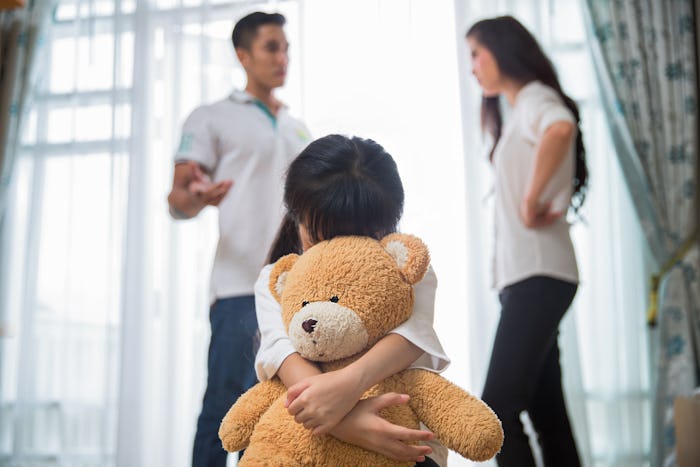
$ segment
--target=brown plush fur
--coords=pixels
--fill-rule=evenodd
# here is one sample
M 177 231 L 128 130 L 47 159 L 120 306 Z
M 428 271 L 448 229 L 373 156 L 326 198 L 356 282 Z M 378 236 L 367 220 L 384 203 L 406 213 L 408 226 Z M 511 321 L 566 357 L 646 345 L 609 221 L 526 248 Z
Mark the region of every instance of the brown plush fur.
M 280 259 L 272 269 L 269 289 L 282 306 L 283 320 L 293 343 L 303 357 L 319 362 L 323 372 L 341 368 L 360 357 L 366 350 L 409 317 L 414 303 L 412 286 L 423 278 L 429 264 L 428 250 L 420 239 L 406 234 L 391 234 L 380 242 L 366 237 L 341 237 L 319 243 L 302 255 L 289 255 Z M 283 405 L 286 389 L 278 378 L 253 386 L 232 406 L 222 422 L 219 434 L 225 449 L 230 452 L 247 449 L 240 466 L 413 466 L 412 462 L 398 462 L 327 436 L 317 437 L 295 422 Z M 409 404 L 383 410 L 382 416 L 394 423 L 417 429 L 421 420 L 433 432 L 442 444 L 469 459 L 483 461 L 494 457 L 502 445 L 503 433 L 499 419 L 486 404 L 437 374 L 423 370 L 411 369 L 398 373 L 367 391 L 363 398 L 390 392 L 404 393 L 410 396 Z

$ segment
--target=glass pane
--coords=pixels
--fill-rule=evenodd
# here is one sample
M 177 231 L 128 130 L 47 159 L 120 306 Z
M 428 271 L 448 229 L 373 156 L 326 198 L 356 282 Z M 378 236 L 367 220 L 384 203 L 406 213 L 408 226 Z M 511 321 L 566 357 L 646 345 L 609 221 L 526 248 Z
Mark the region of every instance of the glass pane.
M 11 455 L 14 442 L 14 419 L 15 407 L 14 403 L 0 403 L 0 457 L 10 456 Z
M 118 337 L 121 290 L 121 261 L 126 209 L 128 159 L 127 155 L 90 154 L 83 156 L 54 156 L 46 159 L 39 230 L 39 247 L 36 289 L 35 328 L 33 346 L 35 353 L 33 374 L 36 402 L 24 417 L 27 430 L 21 434 L 24 452 L 59 453 L 63 455 L 95 455 L 113 453 L 117 419 L 115 410 L 118 375 Z
M 183 108 L 191 109 L 202 103 L 202 66 L 201 62 L 202 58 L 200 43 L 199 32 L 195 32 L 197 28 L 186 25 L 183 29 L 181 49 L 180 69 L 178 73 L 181 87 L 179 97 Z
M 62 107 L 58 108 L 53 108 L 48 111 L 47 126 L 47 142 L 52 143 L 58 143 L 67 142 L 73 139 L 74 135 L 73 131 L 74 123 L 74 109 L 67 107 Z
M 121 5 L 121 9 L 123 13 L 133 13 L 135 10 L 136 4 L 136 0 L 122 0 Z
M 552 58 L 556 66 L 560 81 L 565 92 L 571 96 L 575 100 L 587 99 L 591 97 L 593 89 L 595 89 L 594 76 L 594 72 L 591 66 L 587 50 L 583 47 L 572 50 L 562 51 L 552 53 Z
M 47 142 L 52 143 L 63 143 L 71 141 L 84 141 L 107 140 L 112 138 L 112 107 L 109 103 L 79 107 L 59 107 L 51 108 L 48 112 Z M 124 104 L 116 109 L 118 120 L 117 132 L 122 136 L 129 135 L 130 116 L 124 115 Z
M 51 69 L 49 83 L 49 88 L 51 92 L 58 93 L 65 93 L 73 90 L 75 85 L 75 71 L 76 44 L 74 38 L 57 38 L 51 41 Z
M 117 87 L 121 87 L 128 88 L 132 86 L 133 72 L 134 46 L 134 33 L 130 31 L 121 34 L 121 49 L 120 66 L 117 74 L 118 78 Z
M 82 1 L 75 2 L 69 1 L 60 1 L 56 8 L 55 19 L 61 21 L 67 21 L 77 19 L 78 11 L 80 18 L 85 18 L 97 16 L 108 16 L 114 14 L 114 1 L 110 0 L 93 0 L 88 2 Z
M 124 104 L 122 105 L 118 105 L 115 110 L 115 131 L 114 138 L 129 138 L 131 131 L 131 104 Z
M 78 44 L 78 68 L 80 71 L 77 77 L 77 86 L 78 90 L 93 90 L 110 88 L 112 85 L 112 79 L 114 59 L 114 39 L 112 34 L 97 34 L 91 37 L 80 37 Z
M 81 107 L 77 107 L 75 110 L 76 119 L 75 124 L 75 141 L 103 140 L 110 139 L 112 135 L 112 106 L 107 104 L 97 105 Z
M 77 5 L 72 2 L 59 2 L 56 8 L 55 15 L 55 20 L 60 21 L 70 20 L 75 18 L 77 13 Z
M 551 2 L 553 10 L 553 17 L 555 18 L 552 22 L 552 40 L 562 43 L 581 42 L 585 41 L 585 33 L 583 21 L 578 0 L 557 0 Z
M 118 305 L 120 293 L 120 254 L 122 242 L 122 227 L 125 223 L 125 202 L 127 186 L 127 157 L 102 154 L 91 154 L 86 156 L 52 157 L 46 161 L 46 173 L 41 217 L 37 290 L 38 304 L 45 313 L 59 315 L 81 323 L 105 323 L 108 317 L 117 316 L 108 312 Z
M 0 380 L 0 411 L 10 410 L 17 396 L 18 376 L 18 356 L 20 351 L 19 340 L 21 333 L 22 314 L 20 310 L 23 302 L 26 284 L 27 264 L 30 212 L 33 178 L 34 158 L 26 157 L 26 154 L 19 154 L 8 193 L 8 202 L 2 237 L 2 261 L 0 265 L 3 271 L 4 284 L 0 300 L 0 307 L 4 308 L 3 320 L 0 324 L 0 366 L 2 373 Z M 5 447 L 4 428 L 0 433 L 0 453 Z M 4 419 L 4 415 L 0 415 L 0 419 Z
M 99 0 L 94 2 L 93 9 L 94 7 L 94 15 L 101 16 L 108 16 L 114 14 L 114 1 L 110 0 Z
M 230 93 L 233 85 L 239 88 L 243 88 L 245 83 L 245 75 L 235 55 L 230 36 L 233 26 L 233 21 L 224 20 L 212 22 L 204 25 L 204 35 L 207 41 L 207 54 L 202 58 L 207 61 L 203 65 L 204 73 L 200 76 L 204 81 L 204 88 L 207 94 L 204 99 L 218 99 Z
M 156 8 L 161 9 L 170 9 L 176 6 L 178 1 L 174 0 L 155 0 Z
M 229 43 L 232 48 L 231 39 L 231 34 L 233 27 L 234 23 L 230 20 L 219 20 L 210 22 L 204 25 L 205 34 L 210 38 L 222 39 Z
M 161 27 L 159 27 L 154 30 L 152 44 L 152 52 L 153 58 L 157 61 L 164 60 L 165 48 L 164 40 L 165 42 L 164 33 L 164 29 Z
M 36 108 L 32 108 L 23 123 L 21 142 L 23 144 L 32 144 L 36 142 L 37 124 L 37 112 Z

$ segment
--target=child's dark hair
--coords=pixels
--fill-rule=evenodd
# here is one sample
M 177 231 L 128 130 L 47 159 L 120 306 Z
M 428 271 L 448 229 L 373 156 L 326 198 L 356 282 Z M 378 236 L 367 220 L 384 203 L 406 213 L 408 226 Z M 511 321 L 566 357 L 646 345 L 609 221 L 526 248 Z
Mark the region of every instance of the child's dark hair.
M 576 160 L 573 193 L 571 204 L 575 213 L 583 205 L 587 189 L 588 173 L 578 107 L 574 101 L 563 92 L 554 67 L 532 34 L 517 20 L 510 15 L 477 21 L 467 32 L 466 37 L 472 37 L 492 53 L 500 71 L 506 76 L 523 84 L 538 80 L 555 90 L 575 117 L 577 128 L 575 147 Z M 494 141 L 490 154 L 490 159 L 501 136 L 502 122 L 499 99 L 495 96 L 482 98 L 481 118 L 482 128 L 492 136 Z
M 301 252 L 301 244 L 298 234 L 298 227 L 300 223 L 306 227 L 312 240 L 316 242 L 342 235 L 359 235 L 380 238 L 395 231 L 402 214 L 404 197 L 403 187 L 394 159 L 377 143 L 368 139 L 338 135 L 329 135 L 311 142 L 291 163 L 286 174 L 284 201 L 287 212 L 267 260 L 270 264 L 286 254 Z
M 253 12 L 240 19 L 235 25 L 232 32 L 232 42 L 235 49 L 241 48 L 249 50 L 260 26 L 270 24 L 281 26 L 285 26 L 286 20 L 282 14 L 276 13 Z

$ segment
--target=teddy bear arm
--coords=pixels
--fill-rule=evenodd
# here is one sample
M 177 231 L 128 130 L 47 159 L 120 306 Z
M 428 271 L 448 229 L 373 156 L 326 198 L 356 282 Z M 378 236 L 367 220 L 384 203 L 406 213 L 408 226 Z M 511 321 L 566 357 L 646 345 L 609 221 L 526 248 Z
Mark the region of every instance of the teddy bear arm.
M 219 437 L 225 450 L 229 452 L 235 452 L 247 447 L 255 426 L 261 417 L 278 397 L 285 393 L 286 389 L 279 379 L 274 378 L 267 381 L 258 383 L 242 395 L 232 406 L 222 420 L 219 430 Z
M 490 459 L 496 455 L 502 446 L 504 436 L 500 420 L 492 410 L 484 402 L 437 374 L 423 370 L 413 369 L 405 371 L 403 376 L 406 392 L 410 396 L 409 404 L 423 423 L 433 431 L 442 444 L 469 459 L 480 462 Z

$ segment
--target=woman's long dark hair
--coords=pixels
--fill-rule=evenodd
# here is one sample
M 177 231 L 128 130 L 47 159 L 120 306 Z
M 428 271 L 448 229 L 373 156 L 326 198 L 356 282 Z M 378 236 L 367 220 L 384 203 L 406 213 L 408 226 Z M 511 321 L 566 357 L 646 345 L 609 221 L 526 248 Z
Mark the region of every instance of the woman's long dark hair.
M 574 101 L 563 92 L 554 67 L 534 37 L 521 23 L 511 16 L 503 16 L 479 21 L 470 27 L 466 35 L 467 38 L 472 38 L 491 52 L 502 74 L 524 85 L 532 81 L 537 80 L 554 89 L 561 97 L 564 103 L 574 115 L 578 131 L 575 146 L 576 160 L 573 193 L 571 205 L 576 213 L 583 204 L 585 199 L 588 175 L 578 107 Z M 502 119 L 498 97 L 484 97 L 482 98 L 481 115 L 482 129 L 491 135 L 494 141 L 490 153 L 490 159 L 501 136 Z
M 396 230 L 403 209 L 404 191 L 395 161 L 378 143 L 368 139 L 338 135 L 328 135 L 312 142 L 293 160 L 288 169 L 285 182 L 284 199 L 287 212 L 268 256 L 268 263 L 272 263 L 285 254 L 301 252 L 301 244 L 298 233 L 298 226 L 301 222 L 307 229 L 314 242 L 342 235 L 355 235 L 370 236 L 378 239 Z

